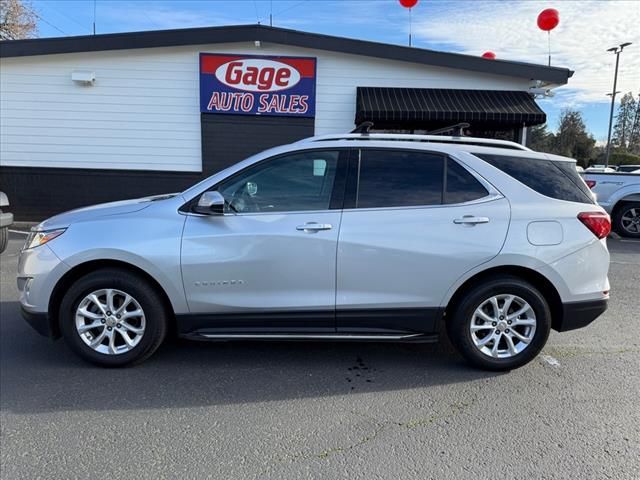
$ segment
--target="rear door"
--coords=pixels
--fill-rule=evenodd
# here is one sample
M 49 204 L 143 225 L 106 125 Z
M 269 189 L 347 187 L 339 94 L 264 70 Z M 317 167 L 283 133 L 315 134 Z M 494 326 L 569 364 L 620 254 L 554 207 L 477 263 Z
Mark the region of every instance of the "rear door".
M 351 160 L 346 197 L 338 243 L 337 266 L 337 327 L 339 332 L 432 332 L 441 302 L 450 286 L 464 273 L 498 254 L 505 240 L 510 214 L 508 201 L 485 185 L 473 174 L 456 161 L 441 154 L 415 150 L 379 149 L 361 149 Z

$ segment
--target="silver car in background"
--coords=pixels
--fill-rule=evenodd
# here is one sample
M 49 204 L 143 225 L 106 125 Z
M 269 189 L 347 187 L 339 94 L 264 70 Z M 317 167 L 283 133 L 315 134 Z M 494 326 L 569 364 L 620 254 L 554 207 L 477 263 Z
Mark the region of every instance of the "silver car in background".
M 588 171 L 583 174 L 583 178 L 594 194 L 599 205 L 603 207 L 612 217 L 612 229 L 620 235 L 633 238 L 640 238 L 640 174 L 633 172 L 593 173 Z
M 9 206 L 9 201 L 7 195 L 3 192 L 0 191 L 0 254 L 7 248 L 9 237 L 9 228 L 13 223 L 13 214 L 6 211 Z
M 315 137 L 260 153 L 214 175 L 182 193 L 100 205 L 68 212 L 46 220 L 33 229 L 21 254 L 17 280 L 24 317 L 38 332 L 55 338 L 62 336 L 78 356 L 103 366 L 123 366 L 149 358 L 169 333 L 200 340 L 290 340 L 435 341 L 444 330 L 462 355 L 474 365 L 491 370 L 508 370 L 527 364 L 544 346 L 551 328 L 561 331 L 584 327 L 605 311 L 609 294 L 607 237 L 611 222 L 576 171 L 574 160 L 531 151 L 515 143 L 484 139 L 382 134 L 350 134 Z

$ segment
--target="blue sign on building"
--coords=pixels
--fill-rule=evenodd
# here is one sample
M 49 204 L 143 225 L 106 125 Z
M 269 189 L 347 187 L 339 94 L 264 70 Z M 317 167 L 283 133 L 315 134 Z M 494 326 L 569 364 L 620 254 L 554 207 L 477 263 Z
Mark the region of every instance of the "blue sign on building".
M 259 56 L 224 54 L 214 54 L 200 53 L 200 102 L 201 112 L 207 113 L 277 116 L 315 117 L 316 58 L 271 56 Z

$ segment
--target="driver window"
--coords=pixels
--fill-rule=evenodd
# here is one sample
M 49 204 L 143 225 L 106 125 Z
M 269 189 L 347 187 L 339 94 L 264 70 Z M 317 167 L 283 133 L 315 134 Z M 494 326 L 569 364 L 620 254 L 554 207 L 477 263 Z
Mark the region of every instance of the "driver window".
M 283 212 L 287 211 L 328 210 L 330 202 L 339 154 L 339 151 L 312 151 L 291 154 L 262 162 L 221 183 L 217 188 L 225 200 L 225 213 Z

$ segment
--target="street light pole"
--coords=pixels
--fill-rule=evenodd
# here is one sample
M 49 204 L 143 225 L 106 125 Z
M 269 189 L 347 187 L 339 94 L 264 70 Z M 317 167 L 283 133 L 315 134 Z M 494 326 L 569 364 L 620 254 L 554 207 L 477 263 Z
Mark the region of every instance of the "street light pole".
M 609 120 L 608 135 L 606 151 L 605 162 L 605 167 L 609 167 L 609 163 L 611 144 L 612 125 L 615 102 L 616 93 L 620 93 L 616 91 L 619 62 L 619 58 L 620 54 L 626 46 L 631 45 L 631 42 L 627 42 L 615 47 L 613 47 L 607 50 L 608 52 L 612 52 L 616 54 L 616 58 L 614 78 L 613 88 L 611 96 L 611 103 Z

